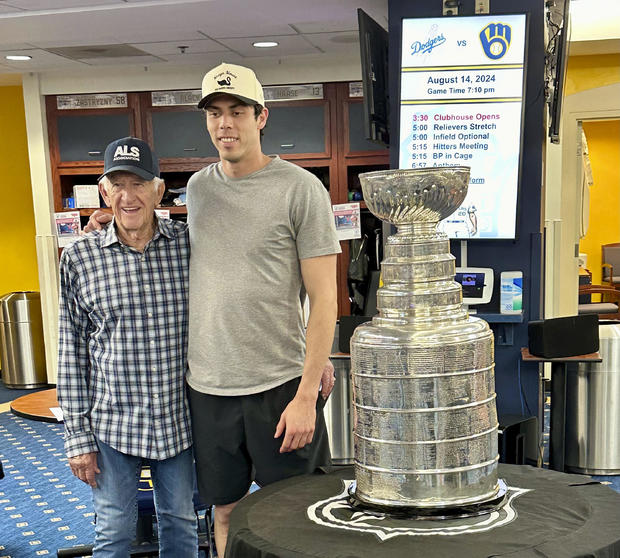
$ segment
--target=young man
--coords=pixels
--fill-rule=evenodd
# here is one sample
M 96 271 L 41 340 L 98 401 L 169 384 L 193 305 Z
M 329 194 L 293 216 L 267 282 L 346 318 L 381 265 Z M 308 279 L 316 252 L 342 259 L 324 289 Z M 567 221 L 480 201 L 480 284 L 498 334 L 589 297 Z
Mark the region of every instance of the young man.
M 337 311 L 336 294 L 336 254 L 340 252 L 328 192 L 313 174 L 276 156 L 268 156 L 261 151 L 260 135 L 268 120 L 262 88 L 252 69 L 223 63 L 206 74 L 202 84 L 202 98 L 198 106 L 206 111 L 207 130 L 222 159 L 190 177 L 187 201 L 191 248 L 190 271 L 190 318 L 188 382 L 199 490 L 204 501 L 215 504 L 215 536 L 219 555 L 224 556 L 231 510 L 247 492 L 254 477 L 260 486 L 295 474 L 309 473 L 330 462 L 327 434 L 318 396 L 322 372 L 332 344 Z M 310 299 L 310 313 L 305 339 L 299 297 L 302 285 Z
M 137 486 L 142 463 L 150 465 L 154 488 L 161 556 L 197 557 L 196 521 L 193 505 L 193 463 L 190 422 L 185 390 L 187 361 L 189 242 L 186 224 L 156 218 L 154 211 L 164 192 L 157 161 L 146 142 L 130 137 L 114 141 L 106 148 L 104 173 L 98 181 L 101 194 L 114 213 L 113 224 L 104 230 L 88 234 L 64 249 L 60 263 L 60 295 L 58 397 L 65 421 L 65 447 L 73 474 L 92 487 L 94 506 L 97 517 L 94 557 L 129 556 L 129 547 L 135 536 L 137 513 Z

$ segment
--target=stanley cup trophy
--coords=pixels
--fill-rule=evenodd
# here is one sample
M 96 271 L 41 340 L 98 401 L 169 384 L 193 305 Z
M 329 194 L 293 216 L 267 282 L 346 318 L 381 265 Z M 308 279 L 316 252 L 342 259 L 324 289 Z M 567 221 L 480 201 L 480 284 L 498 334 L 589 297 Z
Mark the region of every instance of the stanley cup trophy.
M 372 507 L 443 511 L 480 505 L 502 498 L 497 472 L 498 456 L 498 427 L 494 381 L 493 335 L 486 321 L 470 316 L 462 304 L 461 286 L 454 281 L 455 267 L 447 236 L 437 231 L 437 224 L 456 210 L 465 199 L 470 173 L 469 167 L 450 167 L 379 171 L 359 174 L 365 201 L 373 215 L 398 227 L 398 232 L 388 238 L 381 267 L 383 285 L 377 292 L 378 316 L 357 328 L 351 340 L 356 483 L 351 496 L 359 503 Z

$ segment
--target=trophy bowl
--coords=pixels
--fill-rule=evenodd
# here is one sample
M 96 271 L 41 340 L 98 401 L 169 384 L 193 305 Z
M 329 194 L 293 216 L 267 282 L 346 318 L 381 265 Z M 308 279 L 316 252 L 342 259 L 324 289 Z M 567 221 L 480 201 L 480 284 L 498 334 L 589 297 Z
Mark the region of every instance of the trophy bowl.
M 452 214 L 461 204 L 466 196 L 471 168 L 464 166 L 448 166 L 446 167 L 432 167 L 413 169 L 393 169 L 361 173 L 359 177 L 367 207 L 377 217 L 394 225 L 402 225 L 417 222 L 438 222 Z

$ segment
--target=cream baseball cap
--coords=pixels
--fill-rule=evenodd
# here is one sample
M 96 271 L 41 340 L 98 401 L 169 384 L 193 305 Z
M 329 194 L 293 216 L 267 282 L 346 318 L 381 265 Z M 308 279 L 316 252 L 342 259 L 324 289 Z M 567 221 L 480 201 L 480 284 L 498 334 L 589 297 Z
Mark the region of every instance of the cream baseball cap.
M 216 94 L 228 94 L 236 97 L 248 104 L 258 104 L 265 106 L 264 97 L 262 87 L 255 74 L 251 69 L 241 66 L 223 63 L 208 72 L 204 77 L 202 83 L 202 98 L 198 104 L 198 108 L 203 108 L 211 97 Z

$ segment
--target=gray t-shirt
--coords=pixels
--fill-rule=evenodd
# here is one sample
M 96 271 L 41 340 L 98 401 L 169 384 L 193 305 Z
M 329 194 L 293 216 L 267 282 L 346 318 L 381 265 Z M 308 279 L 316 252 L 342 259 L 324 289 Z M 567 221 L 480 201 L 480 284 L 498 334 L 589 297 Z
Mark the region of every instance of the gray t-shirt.
M 275 156 L 264 168 L 243 178 L 229 178 L 222 172 L 220 163 L 212 164 L 193 175 L 188 182 L 187 202 L 191 249 L 190 265 L 188 383 L 194 390 L 215 395 L 242 395 L 266 391 L 302 374 L 305 346 L 300 299 L 302 283 L 299 260 L 340 252 L 329 195 L 320 181 L 309 172 Z

